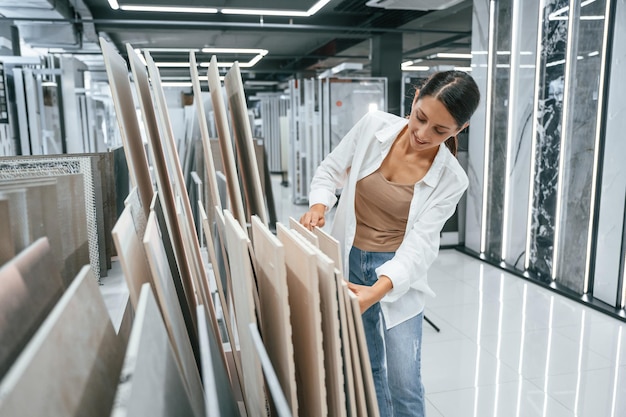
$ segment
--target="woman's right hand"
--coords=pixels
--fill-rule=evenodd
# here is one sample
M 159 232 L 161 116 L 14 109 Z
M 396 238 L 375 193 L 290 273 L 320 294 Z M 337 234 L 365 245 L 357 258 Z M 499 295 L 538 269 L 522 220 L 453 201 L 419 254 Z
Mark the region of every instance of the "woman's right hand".
M 315 204 L 310 207 L 309 211 L 304 214 L 300 219 L 300 223 L 304 226 L 309 230 L 311 230 L 315 227 L 323 227 L 325 223 L 325 218 L 326 206 L 322 204 Z

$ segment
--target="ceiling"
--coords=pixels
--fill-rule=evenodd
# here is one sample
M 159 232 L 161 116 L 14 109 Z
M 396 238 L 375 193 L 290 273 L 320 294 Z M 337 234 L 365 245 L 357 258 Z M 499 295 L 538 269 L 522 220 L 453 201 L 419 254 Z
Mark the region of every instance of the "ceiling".
M 369 75 L 370 38 L 387 32 L 402 33 L 403 60 L 423 60 L 414 65 L 427 66 L 469 66 L 470 60 L 466 58 L 443 59 L 432 57 L 439 52 L 470 54 L 472 18 L 472 0 L 451 0 L 447 3 L 457 3 L 442 10 L 416 10 L 432 7 L 424 4 L 430 2 L 438 6 L 447 2 L 428 0 L 371 0 L 370 3 L 381 3 L 402 9 L 390 9 L 366 6 L 367 0 L 331 0 L 312 16 L 271 16 L 278 10 L 288 10 L 295 14 L 305 14 L 318 0 L 117 0 L 121 9 L 114 10 L 109 3 L 116 0 L 3 0 L 0 4 L 0 20 L 12 20 L 18 27 L 26 43 L 53 52 L 68 51 L 84 61 L 95 71 L 102 71 L 97 38 L 101 36 L 115 44 L 121 54 L 125 55 L 124 43 L 130 43 L 135 48 L 148 49 L 156 62 L 181 63 L 190 61 L 188 49 L 195 49 L 197 62 L 208 62 L 214 52 L 201 52 L 201 48 L 254 48 L 268 51 L 266 55 L 250 68 L 241 68 L 244 80 L 255 80 L 267 85 L 283 81 L 293 76 L 312 76 L 344 62 L 364 64 L 358 75 Z M 183 13 L 123 10 L 134 6 L 178 6 L 212 8 L 218 9 L 219 13 Z M 248 62 L 258 54 L 254 53 L 216 53 L 219 62 Z M 160 67 L 163 80 L 183 79 L 189 76 L 188 68 Z M 226 14 L 224 9 L 247 9 L 264 9 L 263 15 Z M 170 52 L 163 48 L 179 49 Z

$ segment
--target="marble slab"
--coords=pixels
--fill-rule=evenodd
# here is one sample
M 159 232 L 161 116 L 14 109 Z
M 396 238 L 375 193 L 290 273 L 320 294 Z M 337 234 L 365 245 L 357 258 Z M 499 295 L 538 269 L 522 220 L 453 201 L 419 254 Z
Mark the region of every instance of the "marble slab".
M 243 386 L 246 408 L 249 417 L 262 416 L 266 415 L 265 407 L 266 403 L 261 365 L 258 359 L 254 354 L 254 348 L 248 328 L 249 323 L 257 324 L 253 293 L 253 274 L 248 245 L 248 237 L 235 218 L 228 210 L 224 210 L 224 227 L 227 251 L 229 258 L 230 264 L 235 315 L 239 337 L 243 375 Z
M 197 307 L 198 327 L 198 332 L 200 344 L 202 378 L 204 385 L 204 394 L 206 409 L 206 417 L 227 416 L 239 417 L 240 414 L 236 398 L 233 392 L 226 367 L 218 351 L 222 348 L 220 340 L 216 338 L 209 327 L 204 306 L 201 305 Z
M 193 405 L 196 410 L 201 409 L 203 396 L 201 379 L 199 370 L 200 360 L 199 352 L 194 357 L 194 350 L 189 337 L 173 280 L 167 260 L 155 214 L 152 212 L 149 217 L 143 241 L 145 251 L 153 280 L 153 286 L 174 353 L 182 370 L 183 377 Z
M 292 341 L 292 326 L 290 320 L 290 311 L 285 262 L 285 252 L 283 244 L 270 231 L 257 216 L 252 216 L 252 234 L 254 245 L 254 251 L 259 268 L 257 277 L 260 303 L 264 320 L 262 330 L 264 337 L 264 344 L 285 396 L 292 414 L 298 416 L 297 390 L 295 376 L 294 347 Z
M 48 238 L 42 237 L 29 246 L 3 266 L 0 272 L 0 326 L 0 379 L 4 376 L 19 354 L 59 299 L 64 289 L 64 284 L 59 273 L 54 264 Z
M 214 112 L 224 174 L 227 181 L 228 195 L 230 203 L 230 209 L 235 217 L 244 228 L 247 222 L 243 206 L 243 199 L 239 182 L 233 148 L 224 100 L 216 57 L 213 55 L 207 72 L 207 76 Z
M 152 199 L 153 193 L 152 181 L 151 181 L 147 158 L 138 121 L 131 89 L 126 62 L 111 44 L 100 37 L 100 44 L 111 91 L 120 133 L 129 169 L 129 175 L 133 185 L 138 187 L 140 198 L 146 217 L 149 213 L 149 205 Z
M 626 88 L 626 81 L 620 71 L 611 71 L 609 84 L 611 89 L 607 93 L 606 124 L 606 131 L 602 161 L 602 180 L 599 188 L 600 196 L 597 227 L 597 242 L 594 277 L 593 297 L 615 306 L 619 302 L 616 298 L 620 281 L 626 279 L 621 262 L 624 258 L 624 247 L 623 243 L 625 202 L 623 197 L 626 193 L 626 166 L 622 157 L 626 152 L 626 144 L 622 139 L 622 132 L 626 131 L 626 102 L 622 93 Z M 626 26 L 616 23 L 613 35 L 613 49 L 611 53 L 611 68 L 623 68 L 626 62 Z M 626 0 L 618 0 L 615 6 L 615 22 L 626 22 Z
M 141 241 L 137 235 L 130 210 L 127 206 L 119 217 L 112 231 L 113 238 L 126 283 L 128 288 L 132 305 L 136 310 L 141 288 L 144 283 L 153 283 L 153 279 L 148 262 L 145 250 Z
M 360 307 L 358 299 L 352 291 L 347 290 L 345 293 L 348 297 L 346 300 L 347 304 L 347 308 L 351 307 L 354 321 L 354 327 L 359 354 L 361 369 L 362 379 L 367 408 L 367 417 L 379 417 L 379 410 L 377 402 L 376 389 L 375 389 L 366 338 L 361 315 Z
M 365 391 L 365 387 L 362 364 L 356 331 L 354 312 L 349 294 L 349 290 L 347 284 L 344 280 L 342 283 L 342 293 L 344 300 L 346 315 L 347 330 L 349 341 L 349 345 L 353 375 L 353 381 L 354 401 L 352 404 L 351 414 L 360 417 L 368 416 L 368 409 Z
M 341 343 L 345 389 L 347 415 L 351 417 L 357 417 L 356 384 L 354 377 L 353 360 L 351 350 L 351 344 L 349 331 L 348 314 L 345 298 L 343 295 L 344 290 L 342 286 L 346 285 L 343 278 L 343 274 L 339 269 L 335 268 L 335 278 L 338 291 L 338 304 L 341 339 Z
M 237 155 L 246 205 L 246 218 L 249 223 L 251 215 L 258 215 L 263 222 L 268 225 L 268 218 L 259 171 L 247 109 L 241 74 L 238 63 L 236 61 L 224 78 L 224 84 L 227 94 L 232 125 L 234 130 Z
M 124 360 L 111 414 L 112 417 L 141 416 L 162 417 L 175 416 L 185 416 L 200 417 L 205 415 L 204 410 L 194 409 L 193 401 L 185 387 L 183 376 L 177 362 L 164 324 L 155 299 L 149 284 L 144 284 L 141 289 L 134 322 Z
M 317 270 L 317 262 L 315 253 L 300 241 L 296 233 L 286 228 L 282 223 L 277 223 L 277 236 L 285 248 L 285 260 L 293 336 L 295 367 L 299 409 L 308 411 L 309 415 L 322 416 L 327 415 L 328 411 L 325 381 L 325 371 L 323 349 L 322 320 L 320 306 L 319 281 Z
M 0 384 L 0 415 L 11 416 L 109 416 L 112 406 L 123 357 L 123 350 L 110 320 L 96 280 L 89 266 L 85 266 L 74 280 L 26 346 Z
M 249 326 L 252 339 L 258 355 L 273 402 L 273 410 L 272 415 L 275 415 L 279 417 L 289 417 L 293 416 L 291 409 L 284 394 L 280 383 L 264 345 L 263 341 L 256 325 L 252 323 Z
M 487 100 L 483 97 L 470 121 L 468 148 L 468 165 L 467 172 L 469 183 L 467 192 L 465 246 L 478 254 L 481 250 L 481 232 L 482 226 L 484 189 L 485 150 L 487 114 Z M 476 82 L 482 95 L 487 94 L 488 72 L 487 68 L 489 43 L 489 0 L 475 0 L 473 4 L 472 21 L 472 39 L 471 43 L 472 57 L 472 76 Z
M 209 255 L 209 259 L 213 267 L 213 271 L 217 288 L 219 301 L 223 316 L 223 323 L 226 330 L 229 342 L 233 345 L 235 340 L 237 340 L 236 329 L 233 328 L 234 324 L 234 318 L 231 309 L 232 305 L 227 300 L 228 294 L 225 287 L 231 287 L 231 280 L 229 271 L 223 261 L 226 257 L 220 252 L 224 249 L 220 243 L 219 247 L 220 253 L 222 256 L 218 258 L 218 253 L 214 243 L 215 239 L 211 232 L 208 218 L 203 205 L 199 202 L 199 211 L 207 243 L 207 248 Z M 236 373 L 238 377 L 230 379 L 239 381 L 243 380 L 242 367 L 239 355 L 234 355 L 233 363 L 235 368 L 230 372 Z M 228 271 L 228 275 L 222 278 L 221 271 Z M 214 213 L 220 212 L 219 206 L 215 206 Z M 226 286 L 223 284 L 226 279 Z

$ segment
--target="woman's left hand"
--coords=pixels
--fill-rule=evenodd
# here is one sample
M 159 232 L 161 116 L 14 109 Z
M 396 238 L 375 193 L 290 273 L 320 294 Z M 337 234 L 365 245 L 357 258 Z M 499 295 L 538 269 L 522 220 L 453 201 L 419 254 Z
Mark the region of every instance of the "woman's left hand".
M 362 314 L 368 309 L 382 298 L 377 290 L 373 287 L 362 285 L 360 285 L 348 282 L 348 287 L 357 297 L 359 301 L 360 309 Z
M 378 302 L 393 288 L 393 284 L 389 277 L 381 275 L 375 283 L 371 287 L 369 286 L 360 285 L 348 282 L 348 288 L 358 297 L 361 313 L 363 313 L 374 304 Z

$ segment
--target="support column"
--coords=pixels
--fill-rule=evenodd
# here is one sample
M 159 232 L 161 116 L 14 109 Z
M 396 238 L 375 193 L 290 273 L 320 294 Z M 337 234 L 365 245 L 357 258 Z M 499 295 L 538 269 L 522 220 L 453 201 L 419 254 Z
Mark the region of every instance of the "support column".
M 371 75 L 374 77 L 386 77 L 388 81 L 387 86 L 387 109 L 389 113 L 400 115 L 401 99 L 401 88 L 402 74 L 401 70 L 402 56 L 402 33 L 388 33 L 374 36 L 371 40 L 370 52 L 371 58 Z
M 11 21 L 4 21 L 0 23 L 0 56 L 7 56 L 14 55 L 13 50 L 12 32 L 13 24 Z

